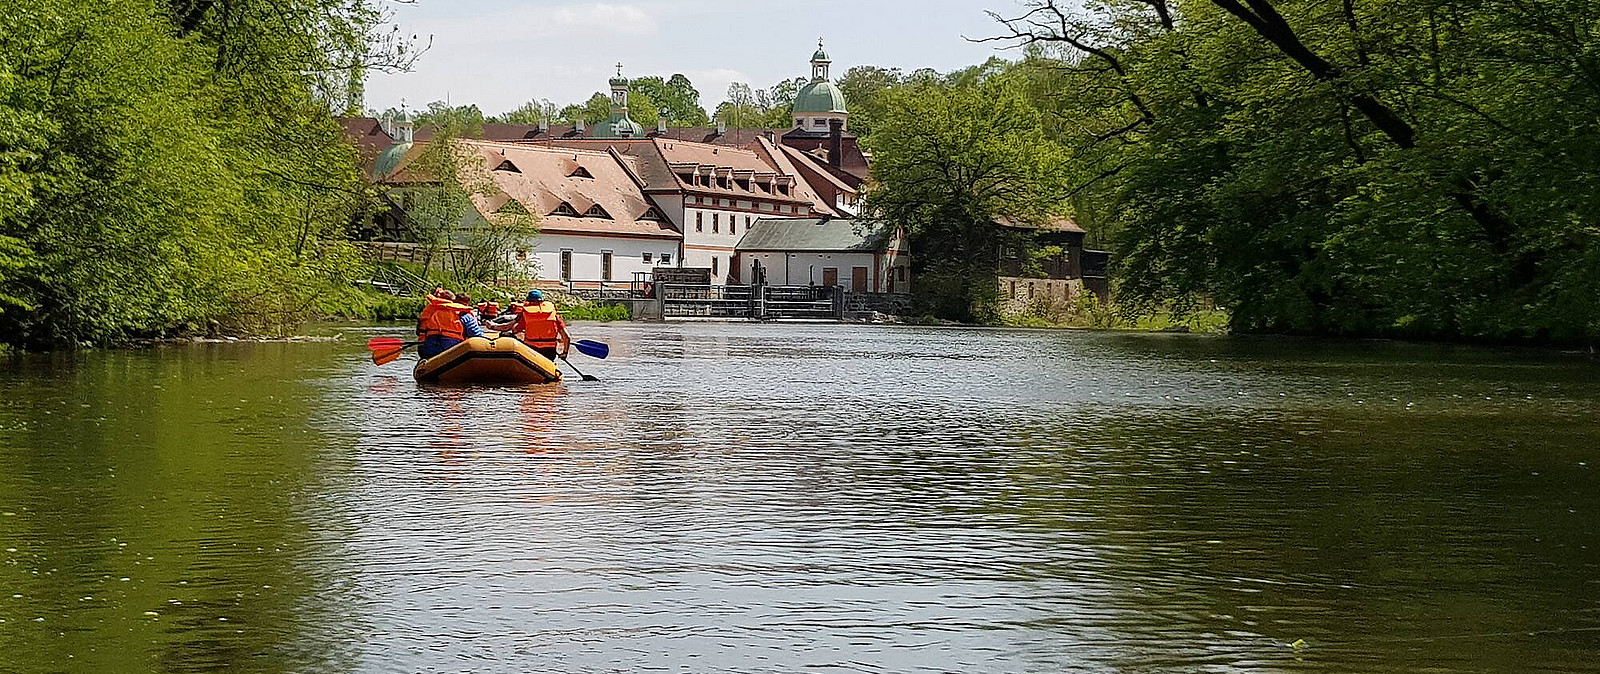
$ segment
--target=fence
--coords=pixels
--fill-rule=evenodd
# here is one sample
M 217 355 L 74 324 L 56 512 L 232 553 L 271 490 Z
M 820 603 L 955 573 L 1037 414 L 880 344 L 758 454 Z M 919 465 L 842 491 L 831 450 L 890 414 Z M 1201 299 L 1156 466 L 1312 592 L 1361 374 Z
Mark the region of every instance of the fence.
M 667 319 L 695 317 L 710 318 L 738 318 L 760 320 L 841 320 L 844 307 L 844 292 L 841 286 L 708 285 L 688 284 L 659 284 L 654 288 L 660 317 Z

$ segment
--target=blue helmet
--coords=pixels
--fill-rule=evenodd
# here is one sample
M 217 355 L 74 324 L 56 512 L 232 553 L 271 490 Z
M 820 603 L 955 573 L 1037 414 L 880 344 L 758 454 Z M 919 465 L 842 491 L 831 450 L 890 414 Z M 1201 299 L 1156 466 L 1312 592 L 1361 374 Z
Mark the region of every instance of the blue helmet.
M 529 291 L 527 294 L 526 299 L 531 302 L 538 302 L 543 301 L 544 297 L 543 293 L 539 290 L 535 289 Z

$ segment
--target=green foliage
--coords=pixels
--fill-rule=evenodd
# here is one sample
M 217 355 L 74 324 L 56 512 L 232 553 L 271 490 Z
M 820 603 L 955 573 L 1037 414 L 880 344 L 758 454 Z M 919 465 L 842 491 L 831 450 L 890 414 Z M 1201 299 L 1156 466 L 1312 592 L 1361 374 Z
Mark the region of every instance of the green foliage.
M 399 297 L 371 290 L 364 290 L 351 286 L 331 288 L 318 296 L 315 305 L 318 316 L 373 321 L 415 320 L 428 302 L 423 297 Z
M 632 119 L 648 127 L 655 123 L 661 110 L 666 109 L 669 126 L 705 126 L 711 121 L 700 102 L 700 95 L 688 78 L 681 74 L 675 74 L 666 81 L 657 76 L 642 77 L 631 80 L 629 105 Z
M 913 261 L 918 267 L 918 287 L 929 283 L 932 276 L 941 275 L 952 279 L 931 292 L 959 295 L 930 304 L 935 315 L 956 320 L 990 322 L 994 311 L 975 308 L 994 304 L 988 299 L 995 291 L 994 275 L 1002 247 L 1028 248 L 1032 241 L 1017 229 L 1000 227 L 998 221 L 1037 222 L 1064 208 L 1065 157 L 1058 146 L 1044 135 L 1042 115 L 1027 102 L 1016 80 L 996 78 L 966 86 L 951 86 L 932 80 L 893 87 L 886 96 L 888 113 L 868 143 L 875 153 L 874 180 L 866 194 L 866 213 L 907 228 Z
M 558 117 L 559 109 L 556 105 L 548 99 L 534 99 L 511 111 L 488 118 L 487 122 L 506 124 L 537 124 L 545 120 L 554 120 Z
M 521 266 L 512 261 L 512 251 L 538 236 L 538 217 L 513 200 L 499 187 L 489 166 L 479 151 L 451 136 L 440 135 L 429 141 L 413 162 L 412 172 L 432 179 L 428 185 L 401 188 L 410 192 L 412 207 L 405 212 L 406 237 L 424 252 L 423 269 L 441 268 L 448 274 L 448 285 L 474 284 L 494 281 L 511 276 Z
M 382 16 L 366 1 L 242 0 L 225 4 L 128 0 L 82 3 L 65 0 L 36 0 L 0 14 L 0 220 L 0 340 L 30 348 L 105 342 L 183 332 L 241 330 L 279 333 L 312 313 L 313 297 L 331 283 L 346 283 L 354 255 L 338 242 L 345 224 L 366 200 L 352 157 L 329 113 L 349 108 L 349 96 L 367 68 L 395 65 L 391 54 L 374 53 Z
M 1352 0 L 1338 4 L 1288 0 L 1267 0 L 1101 3 L 1059 22 L 1011 21 L 1005 26 L 1034 47 L 1018 70 L 1053 134 L 1073 154 L 1073 201 L 1080 220 L 1115 245 L 1120 303 L 1180 307 L 1211 299 L 1230 310 L 1234 330 L 1575 343 L 1600 338 L 1600 192 L 1600 82 L 1593 55 L 1600 52 L 1597 0 Z M 1032 2 L 1035 16 L 1056 16 L 1057 2 Z
M 632 318 L 631 313 L 626 306 L 619 304 L 602 304 L 587 302 L 563 303 L 559 308 L 564 319 L 570 321 L 611 321 L 628 320 Z
M 991 324 L 1000 322 L 997 285 L 993 271 L 954 262 L 940 262 L 917 273 L 913 289 L 913 312 L 936 318 L 966 323 Z

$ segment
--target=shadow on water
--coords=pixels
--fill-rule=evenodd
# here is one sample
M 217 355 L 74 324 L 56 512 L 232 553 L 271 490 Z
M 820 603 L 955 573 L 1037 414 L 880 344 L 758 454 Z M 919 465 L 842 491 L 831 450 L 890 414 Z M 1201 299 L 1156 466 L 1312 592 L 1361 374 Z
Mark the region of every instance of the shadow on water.
M 17 589 L 0 600 L 1 670 L 112 669 L 303 671 L 861 671 L 1231 671 L 1421 672 L 1596 671 L 1600 647 L 1596 451 L 1600 444 L 1600 367 L 1559 354 L 1410 345 L 1032 331 L 723 324 L 614 324 L 573 330 L 612 344 L 612 358 L 582 364 L 604 381 L 517 388 L 417 388 L 403 366 L 373 367 L 355 345 L 259 345 L 29 359 L 0 370 L 0 511 L 0 580 Z

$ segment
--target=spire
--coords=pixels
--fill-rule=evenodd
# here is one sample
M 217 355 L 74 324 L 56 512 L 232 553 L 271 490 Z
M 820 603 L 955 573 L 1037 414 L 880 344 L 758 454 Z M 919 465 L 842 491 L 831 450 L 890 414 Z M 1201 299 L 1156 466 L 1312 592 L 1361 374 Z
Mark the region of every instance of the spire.
M 622 75 L 622 65 L 619 61 L 616 66 L 618 74 L 609 80 L 611 95 L 611 100 L 613 112 L 620 110 L 626 110 L 628 101 L 629 80 Z
M 823 39 L 819 37 L 817 50 L 813 55 L 811 61 L 813 69 L 812 81 L 828 80 L 829 65 L 832 61 L 824 50 Z

